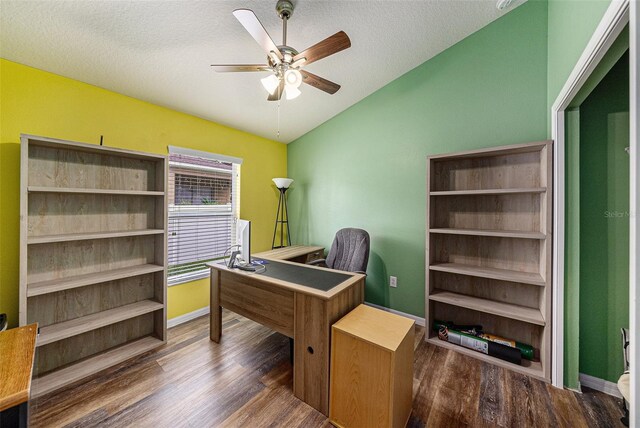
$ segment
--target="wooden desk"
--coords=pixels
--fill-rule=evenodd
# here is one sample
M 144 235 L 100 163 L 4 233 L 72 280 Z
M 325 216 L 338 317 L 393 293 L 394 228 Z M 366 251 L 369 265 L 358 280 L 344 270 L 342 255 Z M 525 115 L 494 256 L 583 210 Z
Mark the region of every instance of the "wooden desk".
M 8 428 L 14 426 L 26 427 L 28 423 L 27 409 L 31 383 L 37 333 L 37 323 L 0 332 L 0 426 Z
M 252 255 L 259 258 L 263 258 L 281 260 L 286 260 L 301 263 L 308 263 L 314 260 L 320 259 L 324 257 L 324 247 L 320 246 L 316 246 L 294 245 L 270 250 Z
M 293 389 L 294 395 L 328 416 L 329 396 L 329 366 L 331 325 L 364 301 L 364 275 L 272 259 L 267 265 L 268 273 L 258 274 L 227 268 L 224 264 L 216 263 L 207 264 L 211 269 L 211 292 L 210 337 L 213 342 L 221 343 L 221 307 L 225 308 L 266 326 L 282 334 L 294 339 L 294 370 Z M 325 282 L 327 278 L 341 281 L 327 291 L 299 284 L 311 281 Z M 286 274 L 280 277 L 290 277 L 298 275 L 299 281 L 293 282 L 266 275 L 277 275 L 278 269 Z

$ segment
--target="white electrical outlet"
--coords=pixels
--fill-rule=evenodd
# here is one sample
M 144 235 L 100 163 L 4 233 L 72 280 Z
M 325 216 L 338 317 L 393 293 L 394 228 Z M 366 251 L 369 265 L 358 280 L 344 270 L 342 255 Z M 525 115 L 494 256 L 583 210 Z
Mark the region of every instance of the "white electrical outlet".
M 389 283 L 390 287 L 396 288 L 397 286 L 397 277 L 393 276 L 390 276 L 390 280 Z

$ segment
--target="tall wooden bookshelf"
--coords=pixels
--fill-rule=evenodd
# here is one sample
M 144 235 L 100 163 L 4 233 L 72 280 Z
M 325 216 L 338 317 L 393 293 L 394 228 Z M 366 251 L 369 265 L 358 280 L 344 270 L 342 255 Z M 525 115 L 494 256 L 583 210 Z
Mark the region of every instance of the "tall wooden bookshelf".
M 28 135 L 21 135 L 20 309 L 20 325 L 37 322 L 39 327 L 32 396 L 45 394 L 166 343 L 166 244 L 167 228 L 166 181 L 167 162 L 164 156 Z
M 552 163 L 552 141 L 543 141 L 453 154 L 429 156 L 427 166 L 426 303 L 427 341 L 549 382 L 551 377 L 551 337 Z M 480 324 L 484 331 L 533 345 L 536 355 L 534 361 L 524 360 L 521 366 L 440 340 L 433 328 L 434 320 L 451 321 L 457 324 Z

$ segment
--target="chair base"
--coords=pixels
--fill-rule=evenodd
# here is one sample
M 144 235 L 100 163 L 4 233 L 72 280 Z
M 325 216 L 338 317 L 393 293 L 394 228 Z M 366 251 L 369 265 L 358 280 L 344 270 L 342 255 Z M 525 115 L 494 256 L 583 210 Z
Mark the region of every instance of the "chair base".
M 627 404 L 625 399 L 623 399 L 622 402 L 623 417 L 620 418 L 621 423 L 626 427 L 629 427 L 629 412 Z

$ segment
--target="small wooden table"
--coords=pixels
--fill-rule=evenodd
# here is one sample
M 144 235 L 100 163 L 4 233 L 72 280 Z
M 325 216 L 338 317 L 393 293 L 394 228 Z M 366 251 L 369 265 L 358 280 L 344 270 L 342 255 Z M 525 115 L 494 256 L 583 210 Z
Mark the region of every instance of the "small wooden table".
M 286 260 L 303 264 L 310 263 L 311 261 L 323 258 L 324 254 L 324 247 L 320 246 L 294 245 L 295 246 L 282 247 L 251 255 L 259 258 L 263 258 L 281 260 Z
M 16 427 L 26 427 L 28 423 L 28 405 L 33 367 L 37 334 L 37 324 L 31 324 L 22 327 L 0 332 L 0 424 L 3 428 Z
M 401 428 L 406 426 L 412 407 L 413 366 L 414 348 L 414 320 L 367 306 L 360 305 L 332 326 L 330 410 L 330 422 L 337 427 L 378 427 Z

